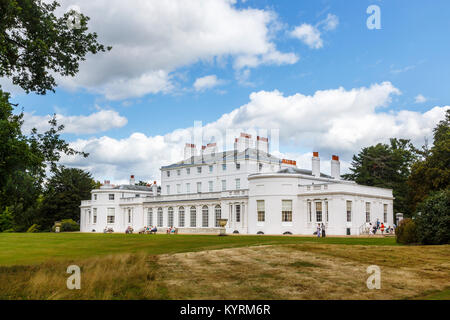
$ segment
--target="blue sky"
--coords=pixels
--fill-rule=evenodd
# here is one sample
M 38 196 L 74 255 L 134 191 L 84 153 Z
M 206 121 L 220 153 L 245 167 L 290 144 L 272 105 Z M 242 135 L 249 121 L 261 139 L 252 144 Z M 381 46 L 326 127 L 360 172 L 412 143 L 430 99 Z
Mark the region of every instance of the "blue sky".
M 240 124 L 258 127 L 268 122 L 280 129 L 280 152 L 297 160 L 307 168 L 309 155 L 315 147 L 322 154 L 341 153 L 345 165 L 362 146 L 385 141 L 391 136 L 404 136 L 419 144 L 425 136 L 430 136 L 433 124 L 439 120 L 450 103 L 449 20 L 450 2 L 444 0 L 424 1 L 376 1 L 354 0 L 286 1 L 250 0 L 246 1 L 212 0 L 218 6 L 203 6 L 203 0 L 193 1 L 187 10 L 178 0 L 170 1 L 179 13 L 164 9 L 161 1 L 127 1 L 129 8 L 123 9 L 118 1 L 104 2 L 104 11 L 99 0 L 95 6 L 87 1 L 61 1 L 63 11 L 73 4 L 91 17 L 92 29 L 98 32 L 102 42 L 114 45 L 110 57 L 89 58 L 79 77 L 68 81 L 62 78 L 56 92 L 41 96 L 16 92 L 13 99 L 29 114 L 28 125 L 44 128 L 45 116 L 55 113 L 62 115 L 62 123 L 71 117 L 73 128 L 64 137 L 78 147 L 86 148 L 94 155 L 87 161 L 64 159 L 68 164 L 90 170 L 97 179 L 125 180 L 129 173 L 137 173 L 144 179 L 157 179 L 159 166 L 179 160 L 184 142 L 182 136 L 173 141 L 173 131 L 191 128 L 196 120 L 209 124 L 216 122 L 224 115 L 248 104 L 265 114 L 258 123 L 244 107 L 235 120 L 217 125 L 222 129 Z M 148 148 L 152 158 L 147 161 L 145 152 L 137 159 L 120 154 L 120 149 L 106 160 L 91 150 L 109 149 L 105 141 L 113 145 L 132 144 L 131 136 L 136 133 L 143 134 L 146 142 L 138 143 L 135 148 Z M 361 128 L 391 121 L 395 129 L 383 129 L 384 135 L 365 133 L 358 127 L 353 128 L 356 138 L 352 140 L 352 133 L 339 131 L 355 123 L 351 107 L 357 109 L 368 122 Z M 378 5 L 381 11 L 381 30 L 369 30 L 366 25 L 368 5 Z M 314 120 L 300 115 L 294 124 L 284 118 L 273 120 L 271 116 L 289 109 L 293 116 L 310 113 L 305 108 L 315 108 L 313 112 L 320 111 Z M 94 128 L 101 121 L 105 121 L 101 129 L 87 129 L 79 117 L 88 117 L 102 110 L 114 111 L 94 119 Z M 217 78 L 216 86 L 195 90 L 195 80 L 208 76 Z M 320 47 L 311 47 L 318 42 L 307 44 L 305 31 L 313 32 L 321 41 Z M 143 81 L 140 77 L 156 71 L 164 73 L 163 79 Z M 124 85 L 120 96 L 111 97 L 117 87 L 110 82 L 118 78 Z M 197 40 L 203 32 L 209 36 L 192 47 L 184 38 Z M 258 57 L 259 62 L 238 66 L 240 59 Z M 251 99 L 250 95 L 270 91 L 273 96 Z M 303 37 L 295 37 L 294 29 L 303 25 Z M 323 100 L 314 95 L 320 90 L 331 96 Z M 306 122 L 315 122 L 315 129 L 302 130 Z M 293 98 L 297 93 L 308 98 L 297 100 Z M 286 56 L 273 59 L 270 52 Z M 157 137 L 166 141 L 155 147 Z M 276 89 L 281 98 L 272 101 Z M 339 137 L 335 143 L 329 141 L 331 136 Z M 328 26 L 327 17 L 337 23 Z M 134 88 L 143 86 L 139 92 L 132 93 Z M 375 93 L 374 84 L 383 87 Z M 169 154 L 165 156 L 153 156 L 162 152 Z M 342 108 L 342 112 L 335 113 L 334 108 Z M 234 33 L 229 37 L 228 30 L 234 29 Z M 207 24 L 201 20 L 209 16 Z M 177 23 L 183 19 L 182 29 Z M 337 120 L 331 123 L 327 116 Z M 223 15 L 229 20 L 221 21 Z

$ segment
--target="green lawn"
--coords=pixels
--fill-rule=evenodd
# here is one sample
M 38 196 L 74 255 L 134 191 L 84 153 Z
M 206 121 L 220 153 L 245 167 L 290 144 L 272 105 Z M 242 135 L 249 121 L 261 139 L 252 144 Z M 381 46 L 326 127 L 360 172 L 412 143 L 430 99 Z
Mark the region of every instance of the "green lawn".
M 130 253 L 143 252 L 150 254 L 174 253 L 260 245 L 280 244 L 318 243 L 331 244 L 358 245 L 396 245 L 394 238 L 363 238 L 329 237 L 325 238 L 307 237 L 273 236 L 231 236 L 221 237 L 213 235 L 142 235 L 78 233 L 62 233 L 58 234 L 52 233 L 0 233 L 0 265 L 27 265 L 40 263 L 49 260 L 69 260 L 99 256 L 118 253 Z

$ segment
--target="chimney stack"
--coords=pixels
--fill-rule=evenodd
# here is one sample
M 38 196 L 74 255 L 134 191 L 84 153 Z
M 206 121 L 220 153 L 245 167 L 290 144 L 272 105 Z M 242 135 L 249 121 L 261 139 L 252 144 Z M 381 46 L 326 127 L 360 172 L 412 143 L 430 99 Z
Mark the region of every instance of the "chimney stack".
M 256 148 L 258 151 L 262 151 L 268 153 L 269 153 L 269 145 L 268 138 L 257 136 L 256 147 Z
M 196 148 L 195 144 L 186 143 L 184 150 L 184 159 L 188 159 L 194 156 L 196 156 Z
M 332 156 L 331 165 L 331 175 L 334 179 L 339 180 L 340 178 L 340 164 L 339 157 L 335 155 Z
M 135 179 L 134 175 L 131 175 L 130 178 L 130 185 L 135 185 Z
M 240 152 L 241 152 L 247 149 L 248 148 L 252 148 L 253 146 L 253 141 L 250 139 L 253 137 L 249 134 L 245 133 L 241 133 L 239 138 L 236 138 L 234 147 L 235 151 Z
M 157 196 L 157 183 L 155 180 L 152 186 L 152 188 L 153 196 Z
M 312 175 L 316 177 L 320 177 L 320 162 L 319 153 L 317 152 L 313 152 L 312 163 Z

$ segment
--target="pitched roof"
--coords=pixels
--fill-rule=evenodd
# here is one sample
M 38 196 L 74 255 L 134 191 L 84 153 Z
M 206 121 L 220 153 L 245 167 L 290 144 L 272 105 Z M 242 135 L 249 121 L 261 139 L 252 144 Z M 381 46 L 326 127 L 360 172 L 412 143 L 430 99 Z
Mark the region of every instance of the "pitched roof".
M 253 160 L 257 160 L 277 164 L 279 164 L 282 160 L 266 152 L 252 148 L 248 148 L 243 151 L 239 152 L 235 152 L 234 150 L 221 152 L 217 152 L 213 154 L 210 154 L 195 156 L 173 164 L 166 166 L 162 166 L 161 169 L 169 169 L 187 166 L 202 164 L 212 164 L 218 162 L 224 162 L 242 160 L 250 159 Z

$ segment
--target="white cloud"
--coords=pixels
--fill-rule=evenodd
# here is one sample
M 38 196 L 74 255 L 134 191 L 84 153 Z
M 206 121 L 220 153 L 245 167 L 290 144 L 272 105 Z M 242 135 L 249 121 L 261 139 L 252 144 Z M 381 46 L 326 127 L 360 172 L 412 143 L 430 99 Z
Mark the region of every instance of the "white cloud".
M 319 49 L 323 47 L 322 32 L 326 32 L 331 31 L 336 29 L 339 24 L 339 18 L 335 15 L 329 13 L 325 19 L 320 21 L 314 26 L 304 23 L 296 27 L 290 32 L 290 36 L 298 39 L 313 49 Z
M 301 25 L 296 27 L 295 28 L 290 34 L 291 36 L 300 40 L 313 49 L 318 49 L 323 47 L 323 42 L 321 38 L 321 32 L 315 27 L 311 25 L 305 23 Z
M 216 75 L 210 75 L 199 78 L 198 77 L 194 83 L 194 87 L 196 91 L 201 91 L 212 88 L 219 85 L 223 83 L 223 81 L 218 79 Z
M 401 93 L 389 81 L 367 87 L 355 88 L 350 90 L 342 88 L 318 91 L 311 95 L 296 94 L 287 96 L 278 91 L 261 91 L 252 93 L 248 103 L 222 116 L 216 121 L 203 125 L 204 143 L 209 142 L 208 137 L 224 134 L 228 130 L 247 131 L 279 129 L 280 144 L 298 148 L 299 152 L 287 153 L 286 157 L 301 160 L 302 166 L 307 166 L 310 151 L 319 151 L 323 157 L 333 154 L 340 155 L 345 168 L 351 160 L 351 156 L 363 147 L 381 142 L 387 143 L 391 137 L 409 138 L 417 145 L 422 145 L 425 136 L 432 142 L 432 130 L 443 117 L 449 106 L 431 108 L 424 113 L 406 110 L 395 112 L 387 109 L 394 95 Z M 147 136 L 141 133 L 136 133 L 127 138 L 118 140 L 106 137 L 75 141 L 72 146 L 91 154 L 88 159 L 64 158 L 66 164 L 90 169 L 96 178 L 125 181 L 130 174 L 136 174 L 139 180 L 159 180 L 159 167 L 182 159 L 184 143 L 190 142 L 195 128 L 191 127 L 172 131 L 163 136 Z
M 82 115 L 78 116 L 67 116 L 60 114 L 55 114 L 59 125 L 65 125 L 63 133 L 84 134 L 90 134 L 107 131 L 111 129 L 123 127 L 127 124 L 127 118 L 120 116 L 118 112 L 111 110 L 101 110 L 86 116 Z M 31 113 L 24 112 L 24 120 L 23 131 L 28 134 L 32 128 L 36 128 L 40 132 L 48 130 L 49 126 L 48 122 L 52 117 L 51 115 L 41 116 L 35 115 Z
M 415 103 L 421 104 L 419 103 L 425 103 L 428 99 L 421 94 L 420 94 L 416 96 L 415 99 Z
M 82 12 L 90 17 L 89 28 L 98 33 L 100 42 L 113 46 L 113 50 L 107 53 L 90 56 L 81 64 L 79 74 L 73 79 L 62 78 L 58 81 L 65 87 L 71 89 L 84 88 L 104 95 L 111 100 L 140 97 L 150 93 L 165 92 L 172 90 L 176 84 L 171 75 L 178 68 L 199 62 L 214 63 L 218 61 L 232 61 L 234 68 L 256 67 L 263 64 L 291 64 L 298 61 L 298 57 L 293 53 L 280 52 L 273 41 L 279 26 L 276 15 L 273 11 L 249 8 L 236 8 L 236 0 L 198 0 L 194 1 L 176 0 L 135 0 L 131 1 L 113 0 L 61 0 L 61 12 L 71 5 L 78 5 Z

